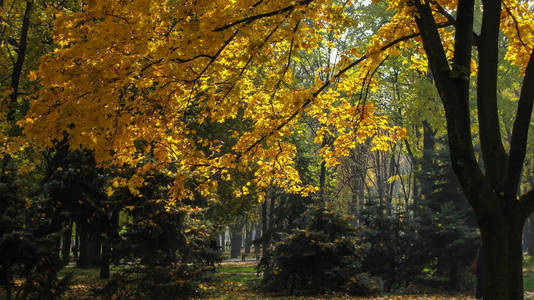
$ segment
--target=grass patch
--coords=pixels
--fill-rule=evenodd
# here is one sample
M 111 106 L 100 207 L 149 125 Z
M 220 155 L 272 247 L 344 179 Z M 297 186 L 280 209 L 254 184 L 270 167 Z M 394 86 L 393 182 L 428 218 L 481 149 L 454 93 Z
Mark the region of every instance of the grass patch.
M 215 277 L 218 277 L 227 281 L 235 282 L 240 283 L 245 283 L 253 281 L 261 279 L 259 278 L 261 277 L 257 277 L 256 274 L 224 274 L 218 273 L 220 274 Z
M 240 265 L 236 264 L 228 264 L 226 265 L 222 265 L 217 269 L 217 273 L 216 277 L 222 280 L 227 282 L 244 283 L 251 282 L 259 279 L 255 265 L 245 264 Z
M 252 266 L 224 266 L 224 265 L 217 269 L 218 272 L 231 273 L 257 273 L 256 267 Z
M 525 254 L 523 261 L 523 286 L 525 291 L 533 291 L 534 289 L 534 257 L 526 255 Z
M 534 290 L 534 277 L 530 277 L 524 276 L 523 278 L 523 282 L 524 290 L 526 291 L 530 291 Z

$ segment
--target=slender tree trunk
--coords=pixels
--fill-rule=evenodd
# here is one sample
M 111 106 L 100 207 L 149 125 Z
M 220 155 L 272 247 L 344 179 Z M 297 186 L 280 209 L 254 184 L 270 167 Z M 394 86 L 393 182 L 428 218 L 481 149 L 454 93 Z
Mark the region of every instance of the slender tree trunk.
M 70 251 L 72 235 L 72 222 L 71 222 L 65 226 L 63 237 L 63 242 L 61 254 L 62 254 L 62 259 L 64 264 L 68 264 L 70 259 Z
M 17 59 L 13 68 L 11 80 L 11 84 L 12 92 L 10 96 L 10 102 L 8 107 L 7 116 L 7 121 L 13 121 L 15 117 L 17 99 L 19 92 L 19 84 L 22 73 L 23 66 L 26 55 L 27 41 L 30 24 L 30 18 L 33 7 L 33 1 L 26 1 L 26 5 L 18 45 L 18 51 Z
M 326 163 L 323 161 L 322 160 L 320 167 L 319 187 L 319 199 L 324 205 L 325 200 L 324 198 L 325 194 L 325 190 L 326 174 Z M 271 200 L 273 199 L 272 197 Z
M 261 226 L 260 223 L 256 223 L 258 224 L 255 224 L 255 234 L 254 238 L 256 241 L 260 235 L 261 230 Z M 254 252 L 257 260 L 258 258 L 259 260 L 260 252 L 260 245 L 257 243 L 255 243 L 254 246 Z
M 269 231 L 273 232 L 274 226 L 275 226 L 274 221 L 273 223 L 275 213 L 276 201 L 275 197 L 274 196 L 270 198 L 269 212 L 268 225 Z
M 80 243 L 79 232 L 79 227 L 77 221 L 74 226 L 75 226 L 75 236 L 73 253 L 73 257 L 77 260 L 78 260 Z
M 267 229 L 268 224 L 267 219 L 267 200 L 266 198 L 262 204 L 261 218 L 262 222 L 262 231 L 261 229 L 262 237 L 262 257 L 266 256 L 269 245 L 268 228 Z
M 226 228 L 225 228 L 220 235 L 221 237 L 221 243 L 222 251 L 224 252 L 226 249 Z
M 351 194 L 351 199 L 349 203 L 348 214 L 356 217 L 358 214 L 358 204 L 359 200 L 358 197 L 358 193 L 354 188 Z
M 430 196 L 434 183 L 429 180 L 429 176 L 433 171 L 434 166 L 433 159 L 433 154 L 435 146 L 435 136 L 436 132 L 432 129 L 430 124 L 426 121 L 423 121 L 423 155 L 421 167 L 421 174 L 420 178 L 421 188 L 421 194 L 422 198 Z
M 384 215 L 383 198 L 384 193 L 383 188 L 383 184 L 381 164 L 381 153 L 377 151 L 375 154 L 375 162 L 376 180 L 376 184 L 378 195 L 378 203 L 377 210 L 378 208 L 377 214 L 380 218 Z
M 245 239 L 245 243 L 244 252 L 246 255 L 250 254 L 251 245 L 252 239 L 252 235 L 253 227 L 252 223 L 248 223 L 246 226 L 246 229 L 245 234 L 246 232 Z
M 393 207 L 393 194 L 395 185 L 395 181 L 387 184 L 386 202 L 388 215 L 392 215 Z M 395 165 L 395 155 L 394 153 L 395 149 L 392 150 L 391 156 L 389 160 L 389 167 L 388 165 L 389 172 L 387 175 L 387 179 L 395 174 L 394 163 Z M 397 211 L 398 209 L 398 204 L 397 206 Z

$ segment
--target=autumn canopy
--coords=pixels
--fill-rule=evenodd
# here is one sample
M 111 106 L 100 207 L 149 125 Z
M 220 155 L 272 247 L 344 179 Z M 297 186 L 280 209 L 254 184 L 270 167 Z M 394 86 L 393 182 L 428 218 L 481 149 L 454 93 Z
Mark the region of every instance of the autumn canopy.
M 403 130 L 390 127 L 385 118 L 376 112 L 361 94 L 374 85 L 372 74 L 387 55 L 399 52 L 390 42 L 416 32 L 414 24 L 403 16 L 409 12 L 398 6 L 398 17 L 382 29 L 365 55 L 355 48 L 339 55 L 339 60 L 327 71 L 330 77 L 323 81 L 317 76 L 313 82 L 294 82 L 291 70 L 300 53 L 321 47 L 326 30 L 340 39 L 354 21 L 344 13 L 344 7 L 351 4 L 331 1 L 144 1 L 88 1 L 78 13 L 59 13 L 56 17 L 54 38 L 61 47 L 43 58 L 39 70 L 31 75 L 43 85 L 38 101 L 33 102 L 29 114 L 23 122 L 26 132 L 36 143 L 49 146 L 67 136 L 72 148 L 82 147 L 95 150 L 97 160 L 105 164 L 134 166 L 149 155 L 151 159 L 140 172 L 169 165 L 175 179 L 174 198 L 191 197 L 191 192 L 186 186 L 186 179 L 195 178 L 200 184 L 198 190 L 205 194 L 213 192 L 219 179 L 230 179 L 229 169 L 255 167 L 255 186 L 281 185 L 293 192 L 310 193 L 314 187 L 302 186 L 291 161 L 296 150 L 287 137 L 291 132 L 298 133 L 294 126 L 301 115 L 305 114 L 317 119 L 323 126 L 315 140 L 319 144 L 334 133 L 337 137 L 333 147 L 324 147 L 322 153 L 328 165 L 332 165 L 356 143 L 371 139 L 376 149 L 384 149 L 391 140 L 403 135 Z M 225 129 L 218 136 L 201 135 L 203 129 L 214 124 Z M 135 177 L 116 184 L 127 185 L 134 191 L 141 182 Z M 239 127 L 233 126 L 231 120 L 241 120 Z M 392 31 L 390 26 L 397 26 L 403 30 Z M 246 188 L 235 193 L 247 193 Z M 140 140 L 144 146 L 140 152 Z
M 476 219 L 487 255 L 483 263 L 488 280 L 483 289 L 497 299 L 522 299 L 521 248 L 523 224 L 534 210 L 534 191 L 521 182 L 528 149 L 534 99 L 534 6 L 532 1 L 492 0 L 374 0 L 360 6 L 350 0 L 133 0 L 42 1 L 36 21 L 30 22 L 34 1 L 10 1 L 10 9 L 0 0 L 3 56 L 11 63 L 1 63 L 12 83 L 0 86 L 3 107 L 1 135 L 3 162 L 11 165 L 13 156 L 39 168 L 32 158 L 42 155 L 53 161 L 47 151 L 65 159 L 77 149 L 85 149 L 82 157 L 101 170 L 104 183 L 92 195 L 101 200 L 128 190 L 133 198 L 143 199 L 142 190 L 152 181 L 166 192 L 154 195 L 156 204 L 166 200 L 167 210 L 198 199 L 216 202 L 222 198 L 257 200 L 265 205 L 266 191 L 279 186 L 286 193 L 315 196 L 322 200 L 326 169 L 342 166 L 344 157 L 364 145 L 371 151 L 385 151 L 408 134 L 405 128 L 394 126 L 401 101 L 400 84 L 416 90 L 415 81 L 401 82 L 395 78 L 395 101 L 371 101 L 382 97 L 380 88 L 390 74 L 408 73 L 427 82 L 430 96 L 411 92 L 412 100 L 420 96 L 423 107 L 436 99 L 440 106 L 432 111 L 441 124 L 432 127 L 424 118 L 409 132 L 418 135 L 434 131 L 428 151 L 433 152 L 437 129 L 450 150 L 451 182 L 457 179 Z M 304 180 L 298 165 L 299 147 L 307 147 L 311 156 L 321 156 L 310 168 L 320 168 L 318 181 Z M 411 159 L 411 172 L 419 167 L 406 141 L 406 153 L 398 156 L 395 176 L 381 181 L 403 179 L 399 165 Z M 39 40 L 29 26 L 37 26 L 49 40 L 38 42 L 47 49 L 26 49 L 29 40 Z M 437 188 L 428 184 L 418 195 L 404 191 L 406 207 L 411 198 L 413 204 Z M 49 180 L 60 169 L 50 163 L 42 176 Z M 508 112 L 502 113 L 501 90 L 509 94 Z M 351 191 L 355 199 L 364 193 L 363 187 Z M 313 147 L 299 142 L 313 139 Z M 515 79 L 506 82 L 508 69 Z M 35 57 L 33 64 L 23 59 Z M 169 180 L 154 180 L 161 175 Z

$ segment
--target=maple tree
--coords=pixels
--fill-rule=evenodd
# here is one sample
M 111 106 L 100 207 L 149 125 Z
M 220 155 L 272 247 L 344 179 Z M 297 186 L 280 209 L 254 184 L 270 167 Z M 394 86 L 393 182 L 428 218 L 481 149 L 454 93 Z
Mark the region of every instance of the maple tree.
M 371 104 L 350 103 L 340 92 L 352 95 L 363 79 L 356 77 L 339 82 L 336 89 L 327 90 L 327 86 L 339 80 L 350 68 L 347 55 L 338 65 L 336 74 L 327 82 L 316 80 L 311 86 L 297 90 L 290 87 L 292 81 L 290 69 L 293 60 L 298 59 L 298 52 L 316 47 L 320 39 L 313 23 L 328 25 L 339 35 L 348 21 L 339 12 L 343 7 L 332 2 L 292 1 L 243 1 L 230 5 L 221 5 L 216 2 L 208 3 L 162 1 L 158 2 L 138 1 L 129 2 L 88 2 L 80 13 L 59 13 L 56 17 L 55 39 L 61 47 L 43 58 L 38 72 L 34 75 L 45 88 L 40 91 L 40 100 L 34 102 L 24 123 L 26 134 L 42 141 L 44 146 L 50 146 L 66 132 L 72 146 L 94 150 L 98 161 L 118 165 L 133 164 L 140 159 L 135 150 L 135 140 L 144 140 L 157 160 L 140 173 L 161 164 L 175 163 L 179 169 L 174 174 L 173 199 L 192 198 L 193 194 L 185 185 L 187 179 L 196 178 L 200 185 L 197 189 L 205 195 L 215 192 L 217 185 L 216 179 L 230 179 L 228 169 L 240 166 L 247 168 L 251 165 L 257 166 L 254 182 L 259 188 L 278 184 L 294 192 L 312 192 L 315 188 L 302 186 L 292 163 L 295 147 L 283 138 L 289 135 L 298 115 L 304 111 L 324 120 L 326 125 L 344 134 L 337 140 L 334 150 L 323 149 L 325 160 L 331 164 L 357 141 L 373 138 L 377 148 L 386 147 L 384 142 L 402 130 L 390 128 L 383 117 L 374 114 Z M 233 119 L 243 119 L 251 124 L 248 131 L 230 127 L 226 133 L 236 139 L 231 151 L 222 152 L 223 140 L 200 137 L 193 127 L 210 123 L 226 124 Z M 142 184 L 137 175 L 120 184 L 135 190 Z M 237 195 L 250 193 L 246 184 Z M 327 126 L 317 138 L 318 143 L 328 131 Z M 326 118 L 325 109 L 336 110 Z
M 316 191 L 314 187 L 303 185 L 294 166 L 295 146 L 287 139 L 303 112 L 325 124 L 317 133 L 316 142 L 320 145 L 333 131 L 337 137 L 331 147 L 323 147 L 321 152 L 326 166 L 333 166 L 358 143 L 371 139 L 374 149 L 385 149 L 389 141 L 404 134 L 403 130 L 391 126 L 358 92 L 377 85 L 374 73 L 387 57 L 402 54 L 399 49 L 413 46 L 417 51 L 409 61 L 423 72 L 430 69 L 444 107 L 453 169 L 477 217 L 485 247 L 485 294 L 488 299 L 522 299 L 521 254 L 521 232 L 524 221 L 534 209 L 534 191 L 518 195 L 519 178 L 525 155 L 534 95 L 532 47 L 534 27 L 530 4 L 524 1 L 424 0 L 393 0 L 388 2 L 392 15 L 389 22 L 382 26 L 363 49 L 353 47 L 343 51 L 326 81 L 317 77 L 308 86 L 296 85 L 291 70 L 301 54 L 326 42 L 320 32 L 326 28 L 336 37 L 342 37 L 355 22 L 343 11 L 352 5 L 350 1 L 316 0 L 283 0 L 189 1 L 125 1 L 83 1 L 79 12 L 60 11 L 56 16 L 54 38 L 60 47 L 42 58 L 40 68 L 29 77 L 40 82 L 39 99 L 31 104 L 30 111 L 21 123 L 36 148 L 50 147 L 67 134 L 71 147 L 94 150 L 98 163 L 118 166 L 135 164 L 143 159 L 143 152 L 136 151 L 136 143 L 142 140 L 154 159 L 128 180 L 115 180 L 114 186 L 128 186 L 135 195 L 143 184 L 142 174 L 159 167 L 173 165 L 168 171 L 173 178 L 172 199 L 194 198 L 194 190 L 208 197 L 215 197 L 219 180 L 231 180 L 230 169 L 255 170 L 254 179 L 233 193 L 237 196 L 249 194 L 252 185 L 260 189 L 276 184 L 290 192 L 306 194 Z M 505 58 L 522 69 L 523 82 L 508 150 L 502 142 L 497 108 L 498 36 L 501 31 L 507 38 Z M 469 106 L 471 78 L 477 73 L 476 96 L 483 169 L 479 166 L 473 150 Z M 242 120 L 248 126 L 227 128 L 232 141 L 198 136 L 196 128 L 215 123 L 225 127 L 235 119 Z M 476 31 L 473 24 L 475 7 L 482 12 L 482 25 Z M 473 46 L 478 50 L 473 59 Z

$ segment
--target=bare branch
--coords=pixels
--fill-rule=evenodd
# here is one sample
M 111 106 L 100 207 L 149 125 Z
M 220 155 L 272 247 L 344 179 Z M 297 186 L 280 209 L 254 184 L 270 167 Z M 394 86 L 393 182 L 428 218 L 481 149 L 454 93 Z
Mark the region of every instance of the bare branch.
M 213 31 L 221 31 L 242 23 L 247 24 L 248 24 L 256 20 L 263 18 L 277 15 L 294 10 L 297 6 L 305 5 L 310 3 L 314 0 L 301 0 L 295 4 L 282 8 L 281 9 L 269 12 L 248 17 L 242 19 L 229 24 L 222 26 L 218 27 Z

